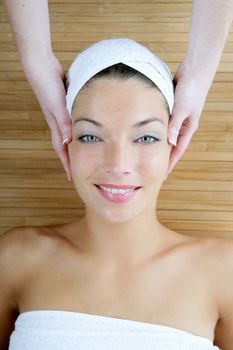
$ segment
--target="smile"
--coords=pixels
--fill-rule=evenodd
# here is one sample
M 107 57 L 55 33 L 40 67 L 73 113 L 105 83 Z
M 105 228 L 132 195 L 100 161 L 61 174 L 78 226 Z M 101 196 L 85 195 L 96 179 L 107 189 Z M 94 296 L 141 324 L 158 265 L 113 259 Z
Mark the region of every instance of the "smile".
M 98 186 L 105 191 L 115 194 L 119 193 L 123 194 L 134 191 L 134 189 L 123 189 L 109 188 L 102 186 Z
M 130 188 L 116 188 L 108 187 L 97 185 L 95 185 L 95 186 L 100 194 L 106 199 L 111 202 L 118 203 L 122 203 L 127 202 L 132 199 L 135 195 L 137 191 L 140 187 Z M 129 186 L 132 187 L 134 186 Z

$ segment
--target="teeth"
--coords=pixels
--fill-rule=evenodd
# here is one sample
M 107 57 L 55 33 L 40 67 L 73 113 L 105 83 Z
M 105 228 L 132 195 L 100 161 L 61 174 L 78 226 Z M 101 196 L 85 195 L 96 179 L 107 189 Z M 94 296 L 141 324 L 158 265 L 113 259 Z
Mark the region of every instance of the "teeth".
M 113 194 L 126 194 L 126 193 L 134 191 L 134 189 L 126 189 L 128 190 L 120 189 L 114 189 L 106 188 L 102 186 L 99 186 L 100 188 L 104 190 Z

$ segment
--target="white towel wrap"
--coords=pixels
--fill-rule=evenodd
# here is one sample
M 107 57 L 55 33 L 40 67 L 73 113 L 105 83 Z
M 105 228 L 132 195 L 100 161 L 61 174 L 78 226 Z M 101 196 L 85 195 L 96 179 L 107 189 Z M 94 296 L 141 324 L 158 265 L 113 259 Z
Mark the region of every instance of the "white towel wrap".
M 67 311 L 45 310 L 38 310 L 21 313 L 15 323 L 15 329 L 11 336 L 9 350 L 220 350 L 209 339 L 199 336 L 174 328 L 150 323 L 97 315 Z
M 171 114 L 174 102 L 174 91 L 172 79 L 172 75 L 167 65 L 158 57 L 154 54 L 146 47 L 131 39 L 125 38 L 114 39 L 102 40 L 89 46 L 75 57 L 67 73 L 66 87 L 67 91 L 66 100 L 66 107 L 71 117 L 72 106 L 76 96 L 85 83 L 98 72 L 112 65 L 119 63 L 123 63 L 135 69 L 145 75 L 155 83 L 163 94 L 167 101 Z

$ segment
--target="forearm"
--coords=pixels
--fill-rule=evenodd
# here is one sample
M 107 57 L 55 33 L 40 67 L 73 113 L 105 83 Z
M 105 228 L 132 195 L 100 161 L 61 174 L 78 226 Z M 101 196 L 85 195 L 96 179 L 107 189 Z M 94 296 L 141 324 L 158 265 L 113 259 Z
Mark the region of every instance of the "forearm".
M 23 66 L 29 64 L 34 61 L 43 61 L 52 54 L 48 7 L 48 0 L 4 0 L 5 7 L 7 11 L 12 28 L 15 35 L 16 45 L 20 56 L 21 62 Z
M 228 34 L 230 29 L 233 18 L 233 0 L 193 0 L 193 5 L 192 16 L 189 35 L 189 41 L 187 53 L 185 59 L 185 63 L 186 67 L 196 73 L 203 73 L 206 78 L 206 80 L 211 82 L 217 69 Z

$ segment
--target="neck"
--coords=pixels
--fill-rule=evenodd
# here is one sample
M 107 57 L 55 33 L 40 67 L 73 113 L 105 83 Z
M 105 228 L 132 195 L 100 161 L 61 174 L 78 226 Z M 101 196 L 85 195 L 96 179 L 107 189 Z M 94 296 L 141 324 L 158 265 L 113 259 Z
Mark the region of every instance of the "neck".
M 164 248 L 167 237 L 167 231 L 170 231 L 160 224 L 156 216 L 155 210 L 152 209 L 124 223 L 113 223 L 104 219 L 91 211 L 86 210 L 86 215 L 79 223 L 82 234 L 82 244 L 85 250 L 90 256 L 95 257 L 95 261 L 113 263 L 119 264 L 119 263 L 131 265 L 149 258 L 151 257 Z

